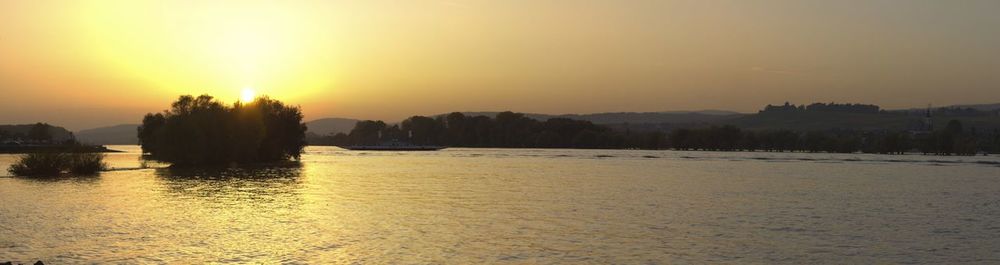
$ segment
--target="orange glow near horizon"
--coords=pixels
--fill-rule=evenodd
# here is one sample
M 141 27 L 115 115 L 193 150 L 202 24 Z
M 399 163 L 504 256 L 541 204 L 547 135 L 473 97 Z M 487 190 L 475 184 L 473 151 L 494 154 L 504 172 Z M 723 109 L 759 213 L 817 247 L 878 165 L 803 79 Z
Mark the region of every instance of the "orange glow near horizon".
M 122 73 L 150 82 L 160 94 L 172 95 L 182 93 L 200 94 L 205 93 L 218 96 L 229 94 L 229 88 L 248 83 L 261 87 L 284 88 L 266 92 L 272 97 L 289 100 L 316 93 L 327 81 L 325 77 L 312 73 L 327 67 L 320 62 L 306 60 L 309 53 L 320 53 L 308 44 L 318 42 L 305 32 L 311 28 L 305 21 L 296 19 L 296 14 L 275 4 L 243 4 L 236 6 L 217 4 L 198 4 L 195 8 L 157 3 L 126 2 L 120 5 L 104 5 L 93 3 L 83 9 L 90 11 L 85 39 L 102 41 L 92 43 L 92 49 L 97 51 L 98 60 L 108 62 L 109 72 Z M 121 23 L 124 21 L 145 21 L 148 23 Z
M 397 120 L 413 115 L 430 115 L 455 111 L 515 111 L 559 114 L 603 112 L 719 109 L 752 112 L 769 103 L 850 102 L 878 104 L 888 108 L 1000 101 L 997 48 L 1000 44 L 996 1 L 967 1 L 960 5 L 943 2 L 914 2 L 762 1 L 704 1 L 660 0 L 563 2 L 458 0 L 438 1 L 191 1 L 0 1 L 0 95 L 0 123 L 47 121 L 76 128 L 138 121 L 143 113 L 160 111 L 179 95 L 209 94 L 229 103 L 238 100 L 242 88 L 252 86 L 257 93 L 303 107 L 307 120 L 328 117 Z

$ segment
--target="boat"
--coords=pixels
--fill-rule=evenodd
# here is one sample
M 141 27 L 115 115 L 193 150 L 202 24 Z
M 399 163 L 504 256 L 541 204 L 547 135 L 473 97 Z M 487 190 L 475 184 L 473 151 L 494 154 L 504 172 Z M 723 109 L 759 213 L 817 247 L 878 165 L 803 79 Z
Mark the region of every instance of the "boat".
M 410 143 L 397 141 L 388 141 L 373 145 L 362 145 L 340 146 L 342 148 L 350 150 L 367 151 L 435 151 L 448 148 L 444 146 L 426 145 L 415 145 Z

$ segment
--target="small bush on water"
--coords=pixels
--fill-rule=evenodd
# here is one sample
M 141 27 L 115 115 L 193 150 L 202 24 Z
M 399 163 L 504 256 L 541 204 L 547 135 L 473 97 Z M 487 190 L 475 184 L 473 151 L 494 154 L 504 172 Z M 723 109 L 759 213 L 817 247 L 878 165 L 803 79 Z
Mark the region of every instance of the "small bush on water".
M 98 153 L 77 153 L 75 154 L 70 154 L 71 159 L 71 163 L 68 169 L 70 173 L 79 174 L 94 174 L 108 169 L 107 164 L 103 162 L 104 154 Z
M 69 164 L 65 153 L 32 153 L 21 156 L 19 161 L 15 164 L 11 165 L 8 171 L 14 175 L 25 176 L 48 175 L 53 175 L 58 174 Z
M 103 161 L 104 155 L 99 153 L 31 153 L 23 155 L 17 163 L 10 166 L 8 170 L 12 174 L 20 176 L 54 176 L 66 171 L 76 174 L 93 174 L 107 169 L 107 165 Z

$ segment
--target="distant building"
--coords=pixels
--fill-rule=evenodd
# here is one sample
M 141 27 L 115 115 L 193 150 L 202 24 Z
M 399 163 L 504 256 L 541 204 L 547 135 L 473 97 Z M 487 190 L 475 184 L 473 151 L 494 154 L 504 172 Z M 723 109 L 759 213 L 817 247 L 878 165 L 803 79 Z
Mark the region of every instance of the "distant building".
M 920 135 L 924 135 L 932 133 L 934 130 L 933 120 L 932 113 L 932 109 L 929 104 L 925 112 L 924 119 L 919 122 L 919 126 L 915 126 L 916 128 L 911 127 L 910 133 L 915 136 Z
M 925 116 L 924 121 L 924 130 L 928 132 L 932 132 L 934 129 L 932 117 L 931 108 L 932 107 L 928 106 Z

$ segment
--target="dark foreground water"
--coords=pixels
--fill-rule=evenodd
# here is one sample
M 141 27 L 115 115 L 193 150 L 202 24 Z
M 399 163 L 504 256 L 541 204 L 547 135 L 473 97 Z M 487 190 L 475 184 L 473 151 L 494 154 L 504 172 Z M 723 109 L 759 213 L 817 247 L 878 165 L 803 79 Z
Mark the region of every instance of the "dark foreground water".
M 354 152 L 335 148 L 311 147 L 300 166 L 231 170 L 200 170 L 136 169 L 107 172 L 95 177 L 75 177 L 46 180 L 0 177 L 0 261 L 45 261 L 49 264 L 84 263 L 353 263 L 368 264 L 589 263 L 662 264 L 681 263 L 854 264 L 877 263 L 1000 263 L 1000 157 L 951 157 L 776 153 L 721 153 L 656 151 L 453 149 L 437 152 Z M 139 168 L 140 164 L 134 147 L 119 147 L 133 152 L 109 155 L 115 168 Z M 0 155 L 0 167 L 6 168 L 15 157 Z

